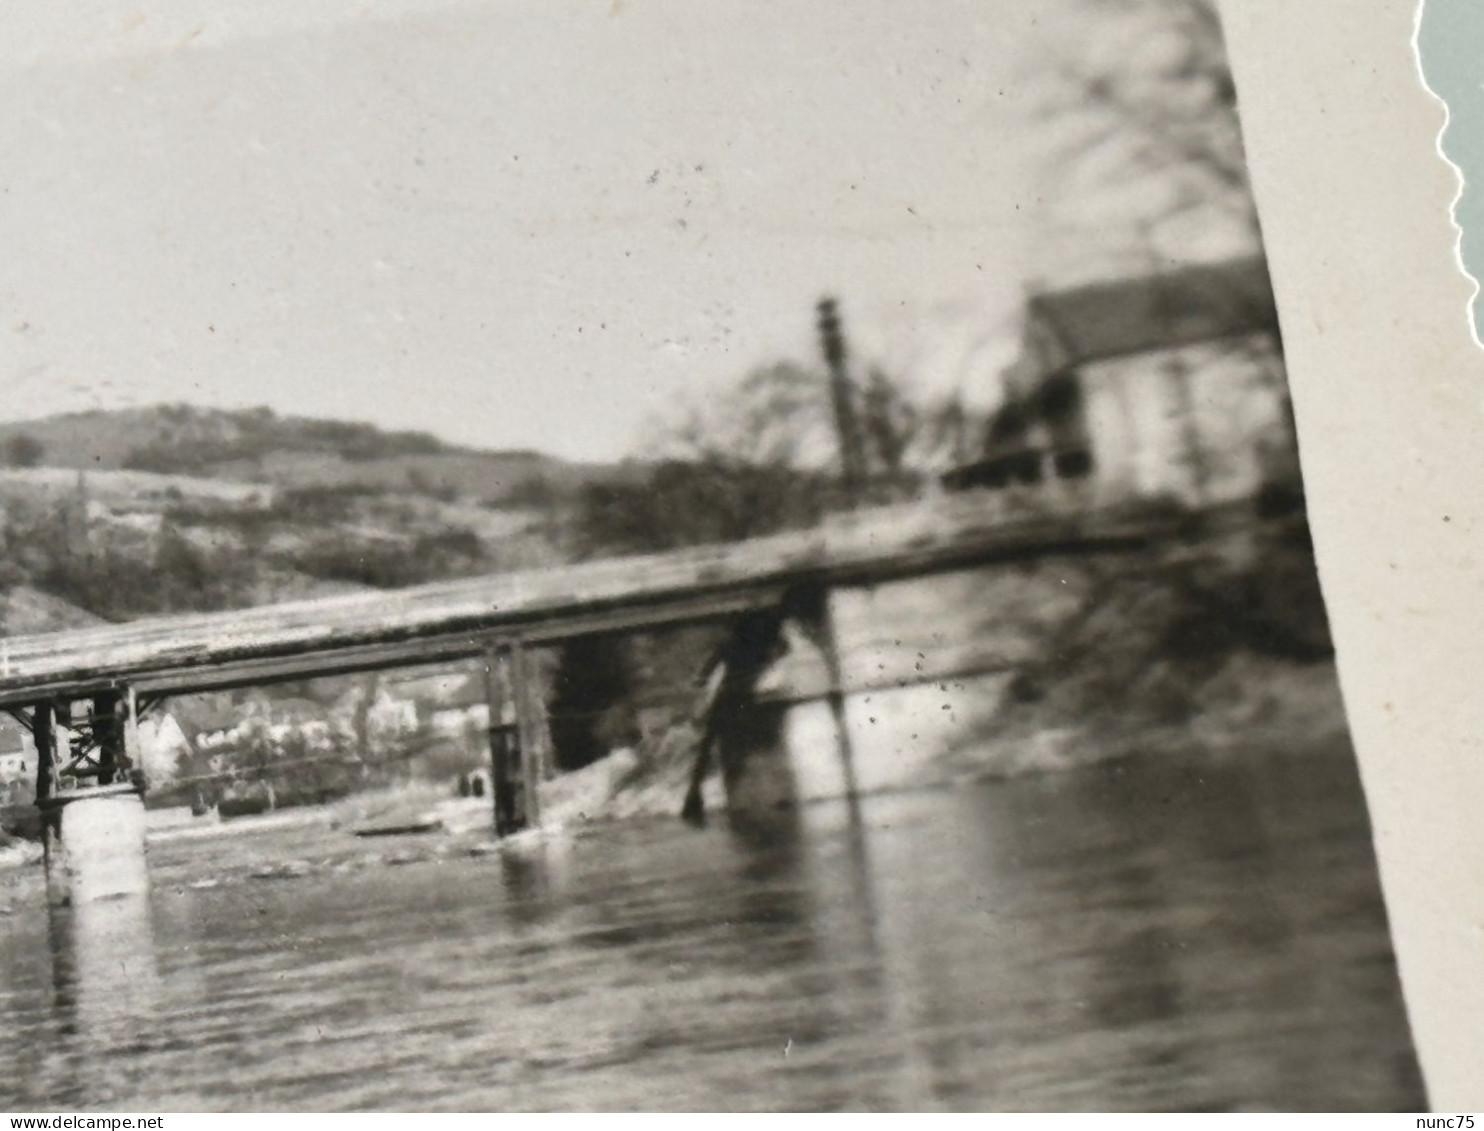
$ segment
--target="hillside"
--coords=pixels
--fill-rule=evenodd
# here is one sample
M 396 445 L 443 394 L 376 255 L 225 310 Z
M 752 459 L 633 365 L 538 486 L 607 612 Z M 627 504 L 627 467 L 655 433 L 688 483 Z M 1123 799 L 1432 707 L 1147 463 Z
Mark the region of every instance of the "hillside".
M 463 497 L 487 504 L 544 502 L 569 495 L 585 483 L 624 477 L 624 467 L 576 464 L 532 451 L 484 451 L 451 446 L 424 432 L 388 432 L 369 424 L 279 416 L 268 409 L 226 410 L 166 404 L 147 408 L 67 414 L 0 425 L 0 465 L 96 471 L 128 470 L 298 488 L 355 485 L 426 494 Z
M 391 587 L 567 560 L 571 505 L 586 485 L 624 483 L 638 468 L 573 464 L 534 452 L 485 452 L 450 446 L 427 434 L 383 431 L 371 425 L 277 416 L 268 409 L 229 411 L 176 405 L 63 415 L 0 426 L 0 633 L 35 632 L 152 614 L 240 607 L 368 587 Z

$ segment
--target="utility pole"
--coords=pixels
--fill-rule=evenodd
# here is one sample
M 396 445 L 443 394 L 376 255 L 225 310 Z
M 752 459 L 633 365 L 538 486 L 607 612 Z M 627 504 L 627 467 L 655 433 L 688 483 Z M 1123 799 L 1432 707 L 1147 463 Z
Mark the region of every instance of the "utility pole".
M 859 502 L 866 475 L 864 452 L 859 422 L 855 413 L 854 388 L 848 373 L 846 349 L 836 303 L 832 297 L 824 297 L 817 303 L 818 327 L 824 356 L 829 369 L 830 390 L 838 438 L 842 478 L 847 496 L 852 505 Z

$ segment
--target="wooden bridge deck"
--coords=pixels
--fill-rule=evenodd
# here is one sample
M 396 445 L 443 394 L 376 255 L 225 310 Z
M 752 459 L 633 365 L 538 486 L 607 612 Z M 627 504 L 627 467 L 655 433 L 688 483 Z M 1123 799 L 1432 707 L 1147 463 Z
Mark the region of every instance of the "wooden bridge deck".
M 1182 519 L 1170 511 L 1135 505 L 1076 514 L 1017 511 L 1004 496 L 954 495 L 936 502 L 861 510 L 808 531 L 655 555 L 629 557 L 438 584 L 207 614 L 153 618 L 100 628 L 0 639 L 0 708 L 27 705 L 51 698 L 77 699 L 126 685 L 143 694 L 183 693 L 474 656 L 501 642 L 542 644 L 598 632 L 638 630 L 719 617 L 779 601 L 784 592 L 796 586 L 865 584 L 987 561 L 1022 558 L 1060 550 L 1093 550 L 1135 545 L 1172 533 Z

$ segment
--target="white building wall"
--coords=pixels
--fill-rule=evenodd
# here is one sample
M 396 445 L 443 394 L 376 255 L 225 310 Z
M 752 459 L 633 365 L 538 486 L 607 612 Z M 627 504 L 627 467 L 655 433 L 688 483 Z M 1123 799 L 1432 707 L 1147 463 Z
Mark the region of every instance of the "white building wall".
M 1137 425 L 1129 388 L 1134 376 L 1110 365 L 1095 367 L 1082 374 L 1084 409 L 1093 464 L 1092 474 L 1097 502 L 1106 503 L 1130 497 L 1140 492 L 1139 473 L 1135 458 L 1139 445 Z
M 1095 474 L 1102 492 L 1141 496 L 1173 495 L 1191 502 L 1193 493 L 1183 428 L 1183 414 L 1177 373 L 1169 357 L 1144 355 L 1092 364 L 1081 370 Z
M 1083 367 L 1081 374 L 1096 477 L 1102 498 L 1171 495 L 1187 503 L 1222 502 L 1251 496 L 1261 485 L 1268 449 L 1288 443 L 1283 409 L 1285 394 L 1280 365 L 1272 346 L 1261 336 L 1103 362 Z M 1204 464 L 1204 492 L 1199 485 L 1199 465 Z M 1200 460 L 1192 459 L 1192 443 L 1199 445 Z

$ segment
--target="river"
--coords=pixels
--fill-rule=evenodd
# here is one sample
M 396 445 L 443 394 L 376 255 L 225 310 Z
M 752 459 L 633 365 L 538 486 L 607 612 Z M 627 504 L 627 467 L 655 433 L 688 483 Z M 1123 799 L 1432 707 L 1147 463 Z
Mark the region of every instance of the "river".
M 151 845 L 152 898 L 48 915 L 38 867 L 1 874 L 0 1107 L 51 1112 L 294 1109 L 982 1109 L 1417 1110 L 1426 1106 L 1406 1026 L 1354 761 L 1338 752 L 1179 766 L 1138 760 L 1069 773 L 812 805 L 747 824 L 716 818 L 701 832 L 673 820 L 643 820 L 523 837 L 494 852 L 483 836 L 362 841 L 322 826 Z

